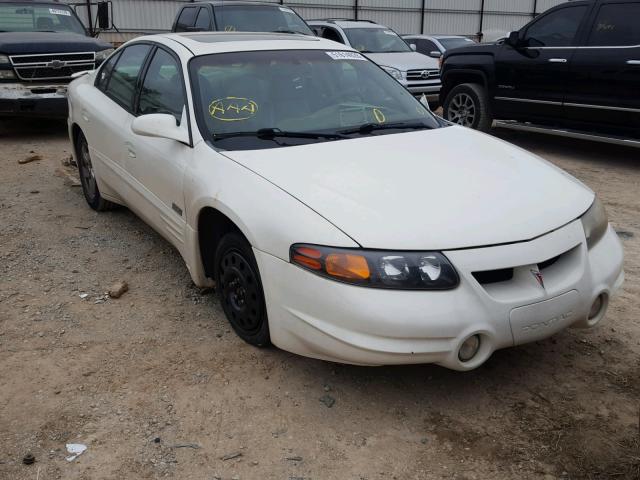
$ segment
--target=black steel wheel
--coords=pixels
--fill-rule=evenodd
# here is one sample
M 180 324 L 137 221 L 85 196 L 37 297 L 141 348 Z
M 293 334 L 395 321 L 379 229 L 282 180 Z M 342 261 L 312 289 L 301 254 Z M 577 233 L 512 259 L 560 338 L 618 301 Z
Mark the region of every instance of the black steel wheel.
M 81 131 L 76 138 L 76 155 L 79 174 L 84 195 L 89 206 L 96 211 L 102 211 L 109 210 L 115 207 L 116 205 L 104 199 L 101 195 L 98 187 L 94 168 L 91 160 L 88 143 L 83 133 Z
M 223 237 L 217 249 L 215 258 L 216 274 L 216 287 L 223 310 L 234 331 L 245 341 L 253 345 L 261 347 L 270 345 L 270 339 L 266 307 L 261 280 L 256 262 L 251 247 L 244 237 L 237 233 L 229 233 Z

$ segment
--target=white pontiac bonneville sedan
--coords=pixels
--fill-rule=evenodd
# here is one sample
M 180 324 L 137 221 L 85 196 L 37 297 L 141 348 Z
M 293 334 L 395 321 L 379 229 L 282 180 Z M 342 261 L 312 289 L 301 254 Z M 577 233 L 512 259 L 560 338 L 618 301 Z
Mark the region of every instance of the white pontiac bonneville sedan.
M 305 356 L 361 365 L 435 363 L 458 371 L 477 368 L 497 349 L 542 339 L 570 326 L 593 327 L 604 317 L 610 298 L 623 283 L 623 250 L 599 200 L 583 184 L 541 159 L 495 138 L 445 122 L 431 113 L 388 74 L 355 51 L 323 39 L 291 35 L 244 33 L 189 33 L 141 37 L 122 46 L 99 69 L 73 81 L 69 90 L 69 129 L 87 203 L 98 211 L 125 204 L 179 250 L 197 286 L 216 286 L 224 312 L 237 334 L 252 345 L 274 345 Z

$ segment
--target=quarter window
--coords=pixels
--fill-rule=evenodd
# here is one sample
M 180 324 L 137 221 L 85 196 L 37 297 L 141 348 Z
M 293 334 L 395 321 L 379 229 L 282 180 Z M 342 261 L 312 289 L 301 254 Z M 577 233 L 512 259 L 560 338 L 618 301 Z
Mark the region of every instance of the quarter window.
M 209 11 L 206 7 L 202 9 L 201 7 L 196 20 L 195 27 L 196 30 L 207 31 L 210 29 L 210 15 Z
M 187 7 L 182 10 L 179 16 L 177 21 L 175 31 L 180 32 L 189 31 L 194 26 L 196 15 L 198 9 L 195 7 Z
M 587 10 L 587 6 L 578 6 L 560 9 L 542 17 L 528 28 L 525 37 L 525 44 L 529 47 L 556 47 L 573 46 L 579 28 Z
M 589 38 L 588 45 L 593 46 L 627 46 L 640 45 L 640 28 L 638 28 L 638 20 L 640 17 L 640 2 L 638 3 L 610 4 L 603 5 L 600 9 Z
M 133 101 L 138 78 L 146 57 L 150 50 L 150 46 L 145 44 L 138 44 L 127 47 L 120 55 L 106 87 L 106 93 L 125 108 L 132 111 Z
M 149 66 L 142 85 L 139 102 L 139 113 L 143 115 L 148 114 L 161 113 L 173 115 L 179 123 L 185 103 L 184 96 L 184 90 L 178 63 L 172 56 L 162 49 L 157 49 Z
M 117 53 L 110 58 L 101 68 L 96 81 L 96 87 L 100 90 L 104 92 L 105 91 L 112 72 L 115 65 L 120 55 L 121 54 Z

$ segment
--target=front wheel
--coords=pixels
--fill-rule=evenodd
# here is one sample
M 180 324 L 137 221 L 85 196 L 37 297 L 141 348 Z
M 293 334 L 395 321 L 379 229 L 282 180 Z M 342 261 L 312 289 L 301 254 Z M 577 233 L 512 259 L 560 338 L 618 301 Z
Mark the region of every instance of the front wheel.
M 270 346 L 270 337 L 266 306 L 260 275 L 251 246 L 243 236 L 234 232 L 226 235 L 222 238 L 216 251 L 215 264 L 216 289 L 224 312 L 234 331 L 247 343 L 260 347 Z
M 483 86 L 476 84 L 462 84 L 452 89 L 447 96 L 444 105 L 444 118 L 453 123 L 485 132 L 488 132 L 492 128 L 493 118 L 490 109 L 487 92 Z

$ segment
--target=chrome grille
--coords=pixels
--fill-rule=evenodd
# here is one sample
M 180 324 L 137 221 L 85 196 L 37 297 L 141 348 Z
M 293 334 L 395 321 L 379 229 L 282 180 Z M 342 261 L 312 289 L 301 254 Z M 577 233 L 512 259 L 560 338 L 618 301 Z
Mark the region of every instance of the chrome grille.
M 25 55 L 18 55 L 10 56 L 10 60 L 18 78 L 25 81 L 46 80 L 70 80 L 73 73 L 79 72 L 85 70 L 93 70 L 95 67 L 95 52 L 79 52 L 77 53 L 41 54 Z
M 421 81 L 432 80 L 440 78 L 440 70 L 436 69 L 425 69 L 421 70 L 409 70 L 407 73 L 407 81 Z

